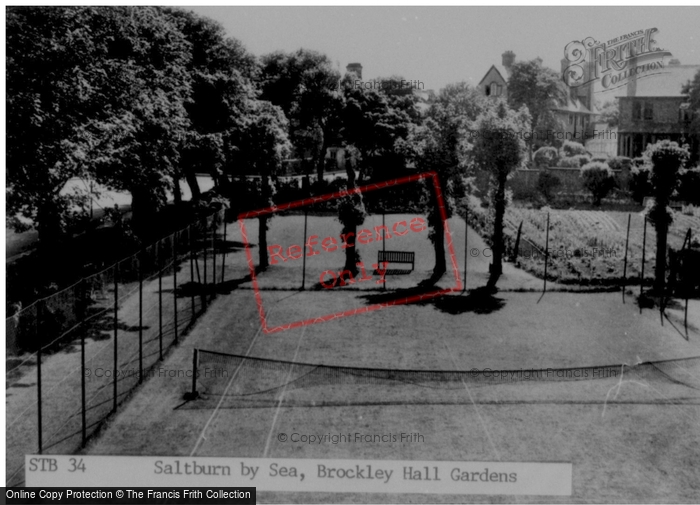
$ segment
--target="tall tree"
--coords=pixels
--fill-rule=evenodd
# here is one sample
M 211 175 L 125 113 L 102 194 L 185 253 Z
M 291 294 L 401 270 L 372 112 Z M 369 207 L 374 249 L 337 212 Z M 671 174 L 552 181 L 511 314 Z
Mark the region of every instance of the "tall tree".
M 28 217 L 39 230 L 41 248 L 50 248 L 65 233 L 72 203 L 59 193 L 71 177 L 91 173 L 109 187 L 130 191 L 133 198 L 134 223 L 147 223 L 146 213 L 160 205 L 166 188 L 171 184 L 168 177 L 177 163 L 177 146 L 186 125 L 183 106 L 187 94 L 189 78 L 182 70 L 189 57 L 189 45 L 160 9 L 147 7 L 29 7 L 8 9 L 7 101 L 8 123 L 8 212 L 12 225 Z
M 462 141 L 469 141 L 473 132 L 469 131 L 472 123 L 489 104 L 480 93 L 465 83 L 456 83 L 442 90 L 435 103 L 431 105 L 422 124 L 412 126 L 410 135 L 406 142 L 400 142 L 400 146 L 406 150 L 407 155 L 421 172 L 432 171 L 438 173 L 444 200 L 446 217 L 450 218 L 455 210 L 456 200 L 464 196 L 467 189 L 468 173 L 460 163 L 460 150 Z M 447 268 L 444 235 L 444 224 L 433 188 L 424 187 L 424 199 L 430 232 L 429 237 L 434 246 L 436 261 L 432 275 L 426 284 L 435 284 L 444 274 Z
M 689 157 L 687 146 L 680 147 L 677 143 L 666 140 L 662 140 L 648 147 L 644 154 L 644 158 L 651 164 L 650 180 L 653 188 L 654 203 L 649 212 L 649 217 L 656 230 L 656 257 L 654 291 L 659 295 L 663 294 L 665 286 L 668 229 L 673 220 L 673 216 L 670 210 L 669 206 L 672 195 L 677 188 L 680 180 L 679 176 L 684 164 Z
M 473 163 L 478 169 L 486 171 L 489 175 L 490 195 L 494 211 L 494 224 L 492 240 L 492 260 L 487 288 L 495 289 L 498 279 L 502 273 L 502 261 L 504 254 L 503 223 L 507 201 L 505 188 L 508 177 L 522 162 L 525 146 L 519 133 L 531 123 L 528 112 L 524 108 L 516 112 L 507 108 L 504 102 L 500 102 L 480 115 L 475 122 L 475 129 L 478 133 L 471 142 L 464 145 L 467 163 Z
M 320 181 L 323 177 L 325 153 L 328 147 L 335 141 L 339 126 L 337 118 L 342 106 L 342 96 L 339 89 L 340 75 L 328 57 L 318 52 L 301 49 L 291 54 L 278 52 L 263 56 L 261 65 L 260 86 L 262 92 L 261 99 L 266 100 L 282 108 L 289 121 L 290 137 L 298 156 L 304 158 L 307 153 L 311 153 L 312 163 Z
M 254 56 L 246 51 L 239 41 L 226 36 L 224 28 L 213 20 L 199 16 L 192 12 L 177 8 L 168 8 L 164 11 L 171 17 L 191 46 L 191 57 L 186 69 L 192 80 L 192 94 L 185 105 L 191 126 L 182 143 L 181 170 L 191 188 L 193 197 L 197 198 L 200 193 L 195 173 L 210 173 L 216 184 L 221 187 L 224 194 L 229 193 L 230 189 L 225 170 L 227 155 L 226 132 L 235 126 L 235 118 L 243 114 L 248 102 L 257 98 L 254 81 L 259 70 Z
M 257 174 L 260 178 L 259 201 L 255 203 L 260 207 L 267 207 L 273 204 L 273 198 L 275 190 L 274 183 L 283 161 L 290 154 L 291 148 L 287 133 L 288 125 L 286 117 L 280 108 L 265 101 L 256 101 L 250 103 L 244 115 L 237 118 L 237 127 L 230 131 L 227 142 L 236 147 L 232 152 L 231 165 L 241 170 L 246 174 Z M 259 216 L 259 266 L 263 269 L 269 267 L 269 261 L 267 245 L 267 235 L 269 219 L 269 215 Z
M 559 75 L 547 67 L 543 67 L 538 60 L 513 63 L 511 75 L 508 81 L 508 102 L 515 111 L 525 105 L 530 113 L 529 131 L 530 135 L 526 136 L 528 148 L 528 158 L 532 163 L 535 137 L 532 133 L 538 131 L 542 125 L 556 123 L 556 118 L 552 109 L 558 104 L 567 100 L 567 91 Z

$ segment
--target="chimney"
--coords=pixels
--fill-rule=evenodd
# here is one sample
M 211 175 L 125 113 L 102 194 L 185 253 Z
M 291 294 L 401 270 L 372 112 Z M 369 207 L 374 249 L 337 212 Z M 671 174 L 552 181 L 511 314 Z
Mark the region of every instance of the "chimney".
M 671 59 L 668 64 L 670 66 L 679 66 L 681 63 L 679 59 L 673 58 L 675 59 Z
M 506 68 L 508 72 L 509 70 L 510 72 L 510 67 L 512 66 L 515 61 L 515 55 L 512 51 L 508 50 L 509 51 L 505 51 L 502 55 L 502 66 Z
M 362 65 L 359 63 L 351 63 L 346 66 L 346 69 L 347 73 L 354 73 L 356 74 L 358 79 L 362 81 Z
M 542 66 L 543 60 L 539 56 L 535 59 L 535 63 L 536 62 L 538 66 Z

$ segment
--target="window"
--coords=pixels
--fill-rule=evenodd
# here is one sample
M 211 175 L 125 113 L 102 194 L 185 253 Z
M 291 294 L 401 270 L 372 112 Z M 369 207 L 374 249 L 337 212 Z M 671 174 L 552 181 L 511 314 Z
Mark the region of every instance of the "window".
M 486 96 L 490 96 L 491 92 L 491 85 L 486 85 L 485 90 L 485 92 Z
M 572 125 L 574 121 L 574 116 L 571 114 L 569 114 L 568 117 L 568 121 L 570 125 Z
M 653 103 L 649 102 L 645 102 L 644 105 L 644 120 L 653 120 L 654 117 L 653 112 Z
M 498 84 L 495 84 L 492 86 L 493 90 L 493 95 L 496 96 L 501 96 L 502 92 L 502 86 Z
M 636 101 L 634 102 L 633 103 L 633 118 L 636 120 L 641 120 L 642 118 L 642 102 Z

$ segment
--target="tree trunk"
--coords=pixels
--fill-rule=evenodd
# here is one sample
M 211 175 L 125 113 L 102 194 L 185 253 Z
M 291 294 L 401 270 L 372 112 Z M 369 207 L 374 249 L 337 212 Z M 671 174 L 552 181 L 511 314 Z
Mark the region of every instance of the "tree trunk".
M 192 197 L 191 198 L 192 201 L 198 201 L 201 197 L 201 191 L 194 170 L 186 169 L 184 171 L 185 179 L 190 189 Z
M 344 270 L 347 270 L 351 272 L 353 276 L 357 276 L 358 272 L 357 264 L 360 260 L 356 245 L 357 227 L 357 222 L 351 218 L 347 223 L 343 223 L 343 228 L 342 233 L 347 234 L 352 233 L 354 245 L 345 249 L 345 263 Z M 354 170 L 349 165 L 346 167 L 347 179 L 347 189 L 350 190 L 356 188 Z M 353 205 L 361 205 L 361 196 L 358 194 L 348 196 Z
M 665 288 L 666 266 L 667 257 L 666 259 L 668 232 L 668 224 L 666 220 L 655 225 L 657 238 L 656 243 L 656 258 L 655 271 L 654 292 L 659 295 L 663 294 Z
M 435 229 L 435 238 L 434 245 L 436 261 L 432 277 L 434 278 L 436 283 L 445 273 L 447 269 L 445 254 L 444 231 L 444 223 L 436 207 L 436 212 L 438 212 Z
M 182 203 L 182 193 L 180 185 L 180 176 L 173 176 L 173 196 L 175 205 L 179 207 Z
M 259 269 L 266 269 L 269 265 L 269 260 L 267 252 L 268 247 L 267 240 L 268 216 L 267 215 L 258 217 L 259 223 Z
M 40 204 L 37 210 L 38 251 L 40 260 L 39 263 L 41 272 L 39 272 L 40 278 L 53 280 L 56 267 L 60 267 L 62 262 L 60 254 L 62 250 L 61 244 L 67 235 L 63 225 L 61 212 L 57 204 L 52 200 L 46 200 Z
M 505 209 L 505 185 L 506 181 L 505 177 L 499 177 L 495 198 L 494 207 L 495 212 L 494 227 L 492 239 L 493 245 L 492 251 L 493 255 L 490 267 L 490 274 L 487 287 L 491 288 L 495 288 L 497 282 L 502 272 L 502 261 L 504 249 L 503 228 Z
M 158 208 L 158 204 L 151 193 L 147 190 L 136 189 L 131 191 L 132 199 L 131 209 L 132 213 L 132 228 L 137 237 L 144 243 L 149 242 L 152 238 L 152 233 L 156 225 L 155 218 Z
M 326 135 L 323 135 L 323 140 L 320 153 L 317 155 L 316 166 L 318 181 L 322 181 L 324 172 L 325 156 L 327 150 L 327 146 Z

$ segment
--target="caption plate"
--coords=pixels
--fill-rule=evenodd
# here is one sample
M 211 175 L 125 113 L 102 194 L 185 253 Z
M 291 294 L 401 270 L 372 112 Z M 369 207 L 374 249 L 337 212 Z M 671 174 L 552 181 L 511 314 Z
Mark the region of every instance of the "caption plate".
M 32 487 L 108 486 L 113 487 L 223 487 L 242 486 L 255 487 L 259 491 L 289 492 L 398 493 L 444 494 L 529 495 L 570 496 L 572 491 L 572 463 L 487 462 L 374 460 L 255 458 L 108 456 L 56 456 L 26 455 L 26 485 Z

